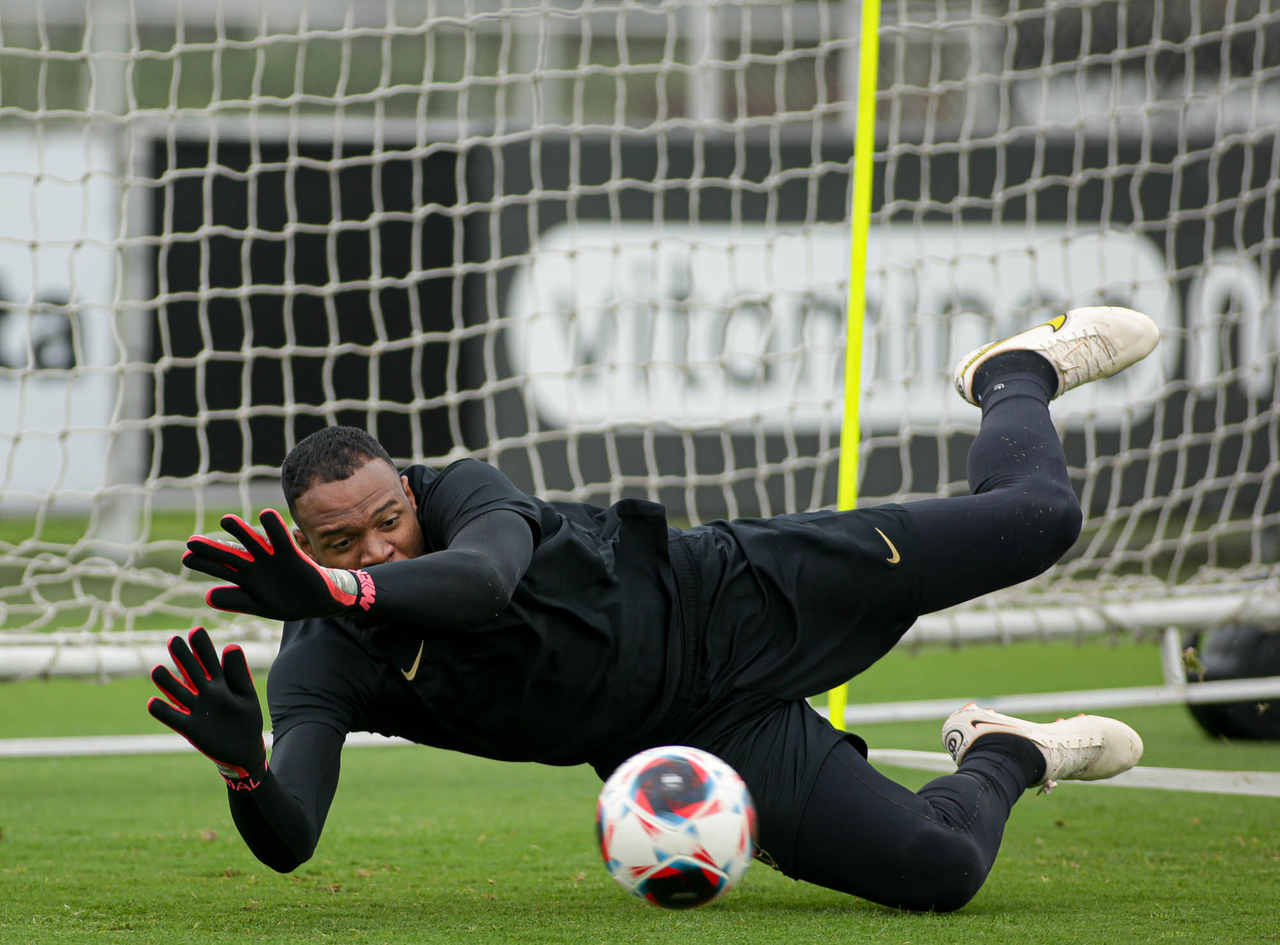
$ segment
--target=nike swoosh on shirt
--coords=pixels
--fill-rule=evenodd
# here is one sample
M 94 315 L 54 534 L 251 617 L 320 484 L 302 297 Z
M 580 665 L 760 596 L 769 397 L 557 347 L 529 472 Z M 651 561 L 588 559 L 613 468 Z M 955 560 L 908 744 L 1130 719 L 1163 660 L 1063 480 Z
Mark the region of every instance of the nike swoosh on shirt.
M 402 674 L 407 681 L 413 681 L 418 671 L 426 642 L 422 641 L 416 656 L 410 668 L 406 670 L 401 669 Z
M 877 527 L 873 528 L 884 541 L 892 554 L 885 560 L 891 565 L 899 563 L 901 559 L 899 552 L 894 544 L 883 531 Z

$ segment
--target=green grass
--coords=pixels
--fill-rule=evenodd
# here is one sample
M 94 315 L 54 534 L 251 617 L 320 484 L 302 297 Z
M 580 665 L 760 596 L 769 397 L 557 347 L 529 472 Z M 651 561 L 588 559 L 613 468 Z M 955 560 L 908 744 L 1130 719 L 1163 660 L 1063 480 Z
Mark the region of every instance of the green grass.
M 44 546 L 71 546 L 83 539 L 89 524 L 89 517 L 81 513 L 50 514 L 37 518 L 31 515 L 12 515 L 0 516 L 0 544 L 20 545 L 26 542 L 38 543 Z M 202 519 L 191 509 L 151 509 L 147 517 L 145 541 L 170 541 L 178 547 L 195 531 L 217 530 L 221 510 L 208 510 Z
M 904 914 L 787 879 L 755 864 L 741 888 L 707 909 L 667 914 L 625 897 L 604 873 L 594 848 L 591 813 L 598 782 L 589 770 L 502 764 L 430 749 L 393 747 L 347 751 L 339 793 L 315 858 L 285 877 L 258 865 L 234 831 L 217 774 L 198 754 L 0 761 L 0 943 L 162 942 L 581 943 L 913 943 L 1280 943 L 1275 877 L 1280 874 L 1280 800 L 1064 784 L 1048 798 L 1027 796 L 1014 812 L 1000 858 L 986 886 L 966 909 L 948 916 Z M 853 699 L 937 697 L 1155 682 L 1160 671 L 1153 644 L 1059 645 L 894 653 L 853 685 Z M 152 687 L 145 679 L 102 683 L 32 681 L 0 687 L 0 736 L 162 732 L 142 709 Z M 1280 750 L 1274 745 L 1234 745 L 1204 737 L 1181 706 L 1118 712 L 1143 732 L 1149 750 L 1143 764 L 1280 770 Z M 872 746 L 937 749 L 936 722 L 860 727 Z M 888 772 L 916 787 L 931 776 L 920 772 Z

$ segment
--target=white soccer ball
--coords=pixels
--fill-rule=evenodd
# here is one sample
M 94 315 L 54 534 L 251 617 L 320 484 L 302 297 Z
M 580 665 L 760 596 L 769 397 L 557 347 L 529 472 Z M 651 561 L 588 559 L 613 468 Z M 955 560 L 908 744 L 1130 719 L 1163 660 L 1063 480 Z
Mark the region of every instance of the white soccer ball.
M 726 762 L 707 752 L 684 746 L 664 746 L 643 751 L 621 764 L 604 784 L 597 803 L 597 834 L 603 859 L 611 876 L 627 891 L 665 909 L 685 909 L 708 903 L 739 884 L 753 858 L 756 838 L 756 812 L 745 782 Z

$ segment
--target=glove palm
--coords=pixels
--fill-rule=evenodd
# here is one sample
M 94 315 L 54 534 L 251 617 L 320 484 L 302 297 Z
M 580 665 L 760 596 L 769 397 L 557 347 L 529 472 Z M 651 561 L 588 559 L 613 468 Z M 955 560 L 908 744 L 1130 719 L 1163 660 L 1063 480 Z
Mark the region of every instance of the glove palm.
M 213 761 L 228 784 L 237 789 L 252 789 L 259 785 L 267 767 L 261 708 L 243 650 L 232 643 L 224 649 L 221 661 L 204 627 L 195 627 L 184 641 L 179 635 L 169 639 L 169 652 L 182 678 L 177 678 L 166 665 L 156 665 L 151 672 L 152 680 L 169 701 L 153 696 L 147 703 L 148 712 L 155 718 L 185 737 L 194 747 Z

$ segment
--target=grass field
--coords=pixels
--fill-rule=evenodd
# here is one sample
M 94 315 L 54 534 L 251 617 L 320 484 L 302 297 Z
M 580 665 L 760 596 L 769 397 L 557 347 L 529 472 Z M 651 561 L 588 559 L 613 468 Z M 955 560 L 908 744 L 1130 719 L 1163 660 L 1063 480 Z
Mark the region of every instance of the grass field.
M 628 898 L 607 878 L 594 847 L 592 813 L 598 782 L 589 770 L 501 764 L 418 747 L 353 748 L 345 756 L 342 784 L 316 857 L 291 875 L 275 875 L 249 855 L 230 820 L 220 783 L 210 764 L 196 754 L 0 761 L 0 942 L 311 943 L 319 942 L 784 943 L 882 942 L 889 943 L 1280 943 L 1280 800 L 1064 784 L 1049 797 L 1025 797 L 1013 814 L 1000 858 L 984 890 L 959 914 L 908 915 L 787 879 L 756 864 L 740 888 L 712 906 L 689 913 L 665 913 Z M 893 654 L 854 684 L 854 700 L 949 696 L 1157 682 L 1159 671 L 1155 645 L 1127 643 L 1081 647 L 1061 644 Z M 102 683 L 34 681 L 0 687 L 0 736 L 152 733 L 163 730 L 142 709 L 152 687 L 145 679 Z M 1119 712 L 1145 735 L 1148 765 L 1280 770 L 1280 746 L 1230 744 L 1204 737 L 1180 706 Z M 906 723 L 860 728 L 873 747 L 937 748 L 937 723 Z M 930 775 L 890 769 L 890 774 L 915 787 Z

